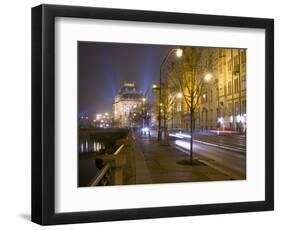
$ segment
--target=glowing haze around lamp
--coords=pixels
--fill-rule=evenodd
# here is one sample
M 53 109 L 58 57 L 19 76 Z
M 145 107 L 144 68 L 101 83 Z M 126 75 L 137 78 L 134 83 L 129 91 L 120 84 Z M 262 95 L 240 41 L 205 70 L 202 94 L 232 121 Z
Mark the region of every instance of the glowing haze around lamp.
M 178 48 L 176 51 L 176 56 L 178 57 L 182 57 L 183 53 L 183 50 Z
M 177 98 L 182 98 L 183 94 L 182 96 L 182 93 L 177 93 Z
M 204 80 L 208 82 L 209 81 L 211 80 L 213 76 L 211 75 L 213 74 L 209 73 L 205 75 Z

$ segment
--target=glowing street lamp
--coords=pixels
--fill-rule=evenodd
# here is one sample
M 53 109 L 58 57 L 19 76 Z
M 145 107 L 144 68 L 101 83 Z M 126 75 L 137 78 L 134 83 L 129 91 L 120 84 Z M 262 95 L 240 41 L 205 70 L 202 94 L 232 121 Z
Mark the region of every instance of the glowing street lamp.
M 205 75 L 204 80 L 207 82 L 211 80 L 213 76 L 211 75 L 213 74 L 209 73 Z
M 183 94 L 181 93 L 177 93 L 177 98 L 180 98 L 178 99 L 182 98 Z
M 241 123 L 245 123 L 245 117 L 244 116 L 240 116 L 240 119 Z
M 155 84 L 153 84 L 152 87 L 153 89 L 157 89 L 159 87 Z
M 239 124 L 241 121 L 242 116 L 238 115 L 236 116 L 236 120 Z
M 224 122 L 224 121 L 223 117 L 219 117 L 221 118 L 218 118 L 218 122 L 221 124 L 225 123 Z
M 176 56 L 178 57 L 182 57 L 183 53 L 183 50 L 179 48 L 176 50 Z
M 174 48 L 170 50 L 169 51 L 168 53 L 165 57 L 162 62 L 160 66 L 160 70 L 159 87 L 159 98 L 160 104 L 162 101 L 162 93 L 161 95 L 162 87 L 162 71 L 163 67 L 170 56 L 171 54 L 175 53 L 176 57 L 181 58 L 183 55 L 183 50 L 180 48 Z M 162 140 L 161 139 L 161 109 L 159 106 L 158 117 L 158 141 Z M 165 119 L 164 117 L 164 121 L 165 123 Z

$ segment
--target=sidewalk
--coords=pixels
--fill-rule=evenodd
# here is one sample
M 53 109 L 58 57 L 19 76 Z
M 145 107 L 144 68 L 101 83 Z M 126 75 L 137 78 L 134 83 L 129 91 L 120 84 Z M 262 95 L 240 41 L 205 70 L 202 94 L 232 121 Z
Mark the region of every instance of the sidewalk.
M 185 182 L 206 181 L 231 180 L 231 178 L 221 172 L 202 163 L 197 164 L 192 166 L 188 165 L 178 164 L 182 161 L 188 159 L 188 155 L 170 146 L 160 146 L 158 142 L 155 137 L 142 137 L 135 134 L 136 164 L 136 184 L 165 183 Z

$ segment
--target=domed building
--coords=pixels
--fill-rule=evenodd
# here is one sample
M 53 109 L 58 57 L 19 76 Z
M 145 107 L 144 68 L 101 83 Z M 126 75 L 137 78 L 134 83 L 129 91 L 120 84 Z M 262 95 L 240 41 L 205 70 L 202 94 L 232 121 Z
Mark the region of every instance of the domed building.
M 141 92 L 137 88 L 134 82 L 125 82 L 122 87 L 119 91 L 115 98 L 113 109 L 114 113 L 114 125 L 117 127 L 137 127 L 139 126 L 138 122 L 141 115 L 141 112 L 143 107 L 146 100 Z

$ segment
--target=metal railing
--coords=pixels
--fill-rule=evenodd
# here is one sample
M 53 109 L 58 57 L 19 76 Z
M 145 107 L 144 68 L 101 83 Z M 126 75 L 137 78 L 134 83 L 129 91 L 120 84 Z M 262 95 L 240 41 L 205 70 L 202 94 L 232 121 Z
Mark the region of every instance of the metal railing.
M 106 185 L 110 182 L 107 180 L 111 178 L 106 178 L 106 176 L 110 169 L 110 165 L 108 162 L 102 169 L 99 173 L 97 177 L 89 183 L 89 186 Z
M 120 163 L 119 162 L 118 156 L 119 154 L 122 150 L 124 146 L 124 144 L 122 144 L 112 155 L 108 155 L 104 160 L 106 162 L 107 162 L 98 174 L 89 184 L 89 186 L 96 186 L 100 185 L 105 186 L 103 185 L 108 185 L 112 184 L 113 176 L 114 176 L 113 173 L 114 168 L 118 167 Z

